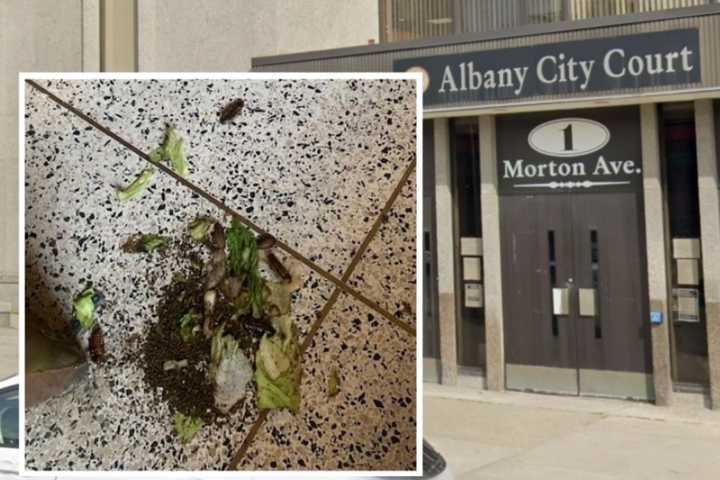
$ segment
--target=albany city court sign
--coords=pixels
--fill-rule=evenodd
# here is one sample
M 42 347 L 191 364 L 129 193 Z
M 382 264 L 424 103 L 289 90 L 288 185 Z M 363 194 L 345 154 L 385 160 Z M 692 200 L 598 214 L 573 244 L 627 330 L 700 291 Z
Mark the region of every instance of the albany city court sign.
M 642 185 L 642 169 L 639 106 L 631 106 L 585 110 L 572 110 L 565 112 L 542 112 L 525 114 L 503 115 L 497 117 L 497 127 L 498 185 L 500 194 L 572 193 L 585 192 L 638 191 Z
M 696 83 L 701 81 L 701 75 L 698 28 L 667 31 L 494 50 L 414 58 L 400 59 L 394 62 L 394 71 L 421 71 L 424 81 L 424 106 L 480 103 L 490 101 L 558 94 L 568 95 L 588 92 Z

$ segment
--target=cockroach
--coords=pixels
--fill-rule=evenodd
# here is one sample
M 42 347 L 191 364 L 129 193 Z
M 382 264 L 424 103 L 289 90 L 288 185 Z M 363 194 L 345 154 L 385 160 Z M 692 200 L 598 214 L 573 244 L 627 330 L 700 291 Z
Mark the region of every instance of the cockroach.
M 266 255 L 268 265 L 282 280 L 289 283 L 292 279 L 290 272 L 287 269 L 280 261 L 272 252 L 268 252 Z
M 226 239 L 225 234 L 225 229 L 220 223 L 215 222 L 209 236 L 209 241 L 211 246 L 216 249 L 225 249 L 225 243 Z
M 93 329 L 90 336 L 89 341 L 89 354 L 92 361 L 96 363 L 102 363 L 105 359 L 105 350 L 103 334 L 101 328 L 97 324 Z
M 244 99 L 236 99 L 227 105 L 222 111 L 220 117 L 220 123 L 225 124 L 232 120 L 240 114 L 245 104 Z
M 276 243 L 276 239 L 272 235 L 265 233 L 258 236 L 256 240 L 257 248 L 262 250 L 266 250 L 274 247 Z
M 272 335 L 275 333 L 275 329 L 267 322 L 262 320 L 257 320 L 249 316 L 247 316 L 242 319 L 242 321 L 246 329 L 259 336 L 266 334 L 266 333 Z

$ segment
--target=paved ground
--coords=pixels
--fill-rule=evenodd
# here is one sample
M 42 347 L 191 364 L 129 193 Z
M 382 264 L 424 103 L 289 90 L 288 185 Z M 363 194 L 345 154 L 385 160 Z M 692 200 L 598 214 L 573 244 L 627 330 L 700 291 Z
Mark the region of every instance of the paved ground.
M 464 390 L 425 384 L 424 397 L 424 435 L 447 459 L 458 480 L 500 479 L 509 480 L 521 479 L 600 480 L 669 479 L 720 480 L 720 412 L 707 410 L 703 397 L 698 395 L 677 395 L 676 405 L 668 409 L 642 403 L 612 400 Z

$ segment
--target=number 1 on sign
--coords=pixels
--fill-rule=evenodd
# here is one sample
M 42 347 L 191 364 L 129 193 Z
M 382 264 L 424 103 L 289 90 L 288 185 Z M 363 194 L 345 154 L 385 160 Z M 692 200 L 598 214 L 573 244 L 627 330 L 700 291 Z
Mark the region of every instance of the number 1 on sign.
M 562 131 L 564 136 L 564 150 L 567 151 L 573 151 L 573 143 L 572 128 L 572 124 L 568 124 Z

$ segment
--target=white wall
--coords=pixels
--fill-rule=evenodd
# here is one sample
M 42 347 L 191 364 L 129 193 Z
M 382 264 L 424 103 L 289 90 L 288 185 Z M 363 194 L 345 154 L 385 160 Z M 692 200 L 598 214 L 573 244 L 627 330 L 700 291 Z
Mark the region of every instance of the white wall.
M 238 1 L 216 0 L 144 0 L 138 3 L 138 70 L 143 71 L 249 71 L 252 57 L 368 44 L 369 39 L 378 40 L 378 0 L 248 0 Z
M 83 69 L 83 52 L 97 55 L 98 44 L 83 40 L 83 28 L 89 29 L 86 33 L 97 27 L 97 21 L 92 22 L 92 14 L 97 12 L 97 0 L 66 0 L 61 3 L 40 0 L 1 0 L 0 6 L 0 301 L 9 301 L 17 310 L 18 242 L 18 102 L 18 73 L 36 71 L 79 71 Z
M 61 3 L 42 0 L 0 0 L 0 302 L 10 302 L 14 311 L 18 310 L 18 164 L 18 72 L 46 71 L 80 71 L 84 68 L 98 68 L 99 46 L 92 33 L 97 31 L 98 0 L 66 0 Z M 0 317 L 0 379 L 18 372 L 17 330 L 8 327 L 7 316 L 3 313 Z

